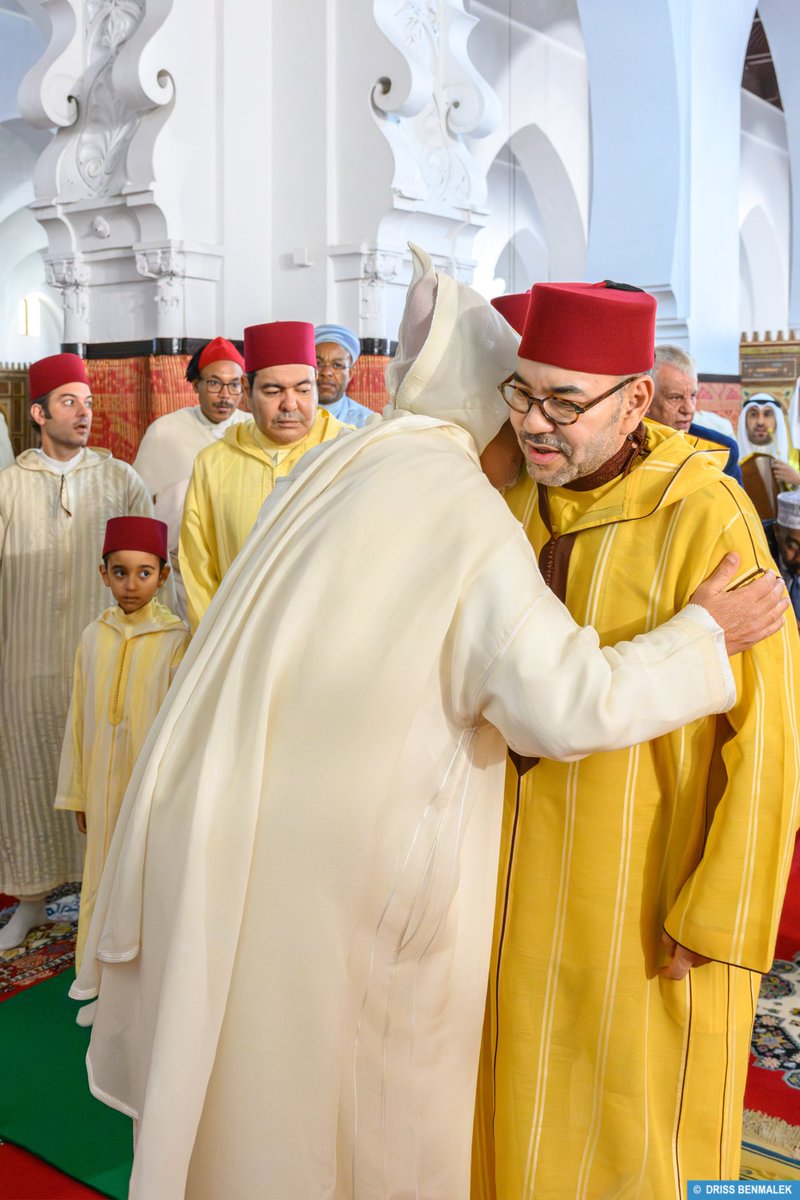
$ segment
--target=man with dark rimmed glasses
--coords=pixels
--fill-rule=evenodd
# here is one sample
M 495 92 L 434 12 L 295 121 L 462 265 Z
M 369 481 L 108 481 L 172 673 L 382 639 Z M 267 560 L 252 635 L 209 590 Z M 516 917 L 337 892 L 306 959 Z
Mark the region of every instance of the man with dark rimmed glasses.
M 168 525 L 170 562 L 177 595 L 177 609 L 184 618 L 187 614 L 185 592 L 178 563 L 178 544 L 184 501 L 195 459 L 203 449 L 221 440 L 232 426 L 252 420 L 250 412 L 240 406 L 247 396 L 243 357 L 231 342 L 221 337 L 216 337 L 199 348 L 187 364 L 185 378 L 195 391 L 198 403 L 167 414 L 152 422 L 143 436 L 133 466 L 144 481 L 154 501 L 156 516 Z
M 592 755 L 579 764 L 515 758 L 507 779 L 504 843 L 476 1128 L 474 1200 L 561 1200 L 578 1196 L 681 1200 L 688 1179 L 738 1178 L 743 1092 L 759 973 L 769 969 L 797 819 L 798 755 L 795 736 L 800 662 L 797 632 L 790 624 L 732 662 L 739 699 L 732 710 L 627 750 Z M 527 298 L 516 370 L 499 384 L 526 468 L 505 496 L 536 552 L 544 577 L 578 622 L 596 627 L 604 644 L 643 633 L 678 610 L 708 567 L 730 551 L 738 554 L 740 580 L 771 565 L 759 520 L 741 489 L 721 473 L 726 454 L 697 451 L 679 432 L 642 422 L 653 394 L 655 301 L 642 291 L 607 281 L 600 284 L 536 284 Z

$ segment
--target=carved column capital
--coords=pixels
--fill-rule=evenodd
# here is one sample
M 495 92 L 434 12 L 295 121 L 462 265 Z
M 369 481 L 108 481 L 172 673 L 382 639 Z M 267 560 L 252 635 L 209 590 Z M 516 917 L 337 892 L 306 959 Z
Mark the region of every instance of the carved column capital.
M 64 342 L 69 343 L 86 343 L 89 339 L 90 310 L 89 289 L 91 273 L 88 267 L 80 255 L 69 258 L 45 258 L 45 277 L 48 284 L 60 291 L 64 315 Z
M 184 289 L 186 274 L 186 259 L 183 253 L 170 246 L 137 250 L 135 256 L 136 271 L 141 275 L 156 281 L 154 300 L 157 307 L 157 337 L 178 337 L 182 334 L 184 311 Z

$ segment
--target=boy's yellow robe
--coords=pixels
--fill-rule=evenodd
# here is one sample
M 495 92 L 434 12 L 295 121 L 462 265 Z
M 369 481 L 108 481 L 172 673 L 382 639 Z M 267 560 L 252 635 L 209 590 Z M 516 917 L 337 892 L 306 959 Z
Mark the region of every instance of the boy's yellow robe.
M 86 814 L 86 849 L 76 949 L 76 970 L 80 968 L 85 941 L 108 848 L 132 769 L 188 644 L 189 635 L 182 621 L 154 598 L 147 606 L 128 616 L 117 606 L 108 609 L 85 629 L 76 654 L 71 707 L 64 738 L 55 809 L 81 811 Z
M 650 743 L 568 764 L 543 760 L 521 779 L 509 769 L 495 939 L 476 1122 L 474 1200 L 573 1200 L 684 1200 L 688 1178 L 738 1178 L 743 1093 L 759 973 L 769 969 L 798 817 L 798 636 L 793 621 L 732 663 L 739 699 L 729 714 L 700 720 Z M 724 453 L 697 453 L 681 435 L 648 424 L 648 455 L 628 474 L 589 492 L 547 489 L 554 533 L 577 532 L 568 569 L 566 604 L 577 621 L 597 627 L 604 645 L 642 633 L 672 615 L 729 550 L 740 554 L 742 576 L 756 565 L 773 568 L 758 520 L 741 488 L 717 470 Z M 525 474 L 505 496 L 538 552 L 548 539 L 534 485 Z M 658 977 L 669 956 L 661 941 L 664 930 L 680 944 L 717 961 L 693 969 L 681 983 Z
M 196 458 L 184 504 L 179 546 L 180 571 L 185 587 L 190 625 L 195 630 L 217 590 L 222 578 L 241 549 L 252 529 L 264 501 L 274 488 L 277 478 L 287 475 L 308 450 L 336 437 L 345 427 L 320 406 L 309 432 L 299 441 L 286 445 L 273 442 L 260 432 L 253 420 L 230 427 L 221 440 L 201 451 Z

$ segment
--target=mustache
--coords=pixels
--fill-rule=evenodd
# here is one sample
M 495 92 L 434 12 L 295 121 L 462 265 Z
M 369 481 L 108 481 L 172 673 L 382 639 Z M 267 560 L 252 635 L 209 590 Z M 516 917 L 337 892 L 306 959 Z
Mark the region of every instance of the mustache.
M 567 458 L 571 458 L 573 453 L 573 449 L 571 445 L 554 434 L 540 433 L 542 434 L 528 434 L 526 433 L 522 435 L 524 441 L 533 445 L 545 447 L 557 450 L 563 453 Z

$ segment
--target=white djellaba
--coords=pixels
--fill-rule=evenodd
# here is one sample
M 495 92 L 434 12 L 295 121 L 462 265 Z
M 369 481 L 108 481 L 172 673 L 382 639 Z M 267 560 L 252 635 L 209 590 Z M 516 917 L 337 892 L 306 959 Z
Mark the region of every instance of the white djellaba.
M 644 639 L 601 651 L 594 631 L 579 628 L 544 584 L 521 528 L 480 470 L 478 455 L 507 417 L 495 385 L 514 368 L 517 339 L 480 296 L 435 271 L 428 256 L 414 248 L 414 271 L 396 362 L 388 372 L 394 407 L 384 419 L 329 444 L 276 496 L 229 571 L 189 649 L 133 776 L 118 824 L 74 996 L 100 999 L 87 1063 L 94 1094 L 138 1120 L 132 1200 L 307 1200 L 311 1197 L 449 1200 L 468 1195 L 472 1114 L 492 926 L 506 743 L 522 754 L 569 757 L 649 739 L 699 716 L 726 708 L 733 699 L 720 633 L 686 611 Z

